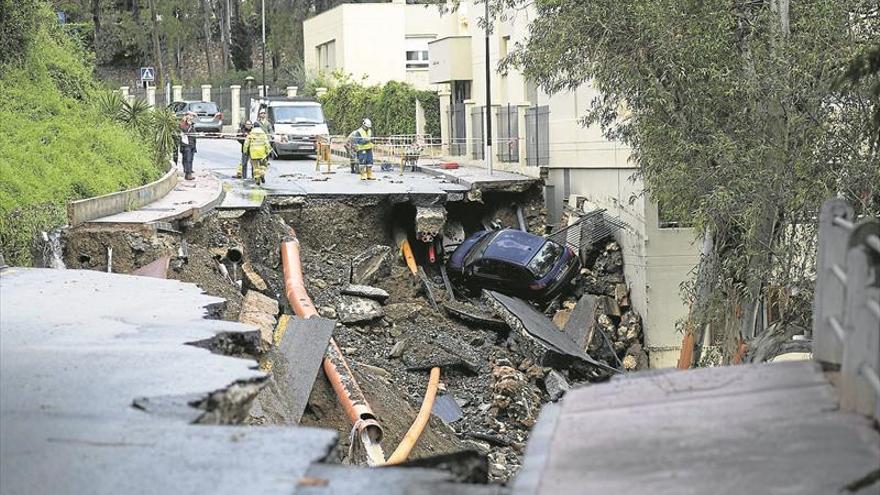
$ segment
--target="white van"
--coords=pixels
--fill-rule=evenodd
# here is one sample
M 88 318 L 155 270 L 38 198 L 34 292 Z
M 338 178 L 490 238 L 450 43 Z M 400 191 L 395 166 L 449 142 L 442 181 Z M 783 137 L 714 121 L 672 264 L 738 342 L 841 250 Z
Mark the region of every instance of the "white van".
M 250 117 L 251 122 L 257 122 L 260 108 L 266 107 L 269 121 L 273 124 L 272 132 L 273 148 L 277 156 L 288 155 L 313 155 L 315 151 L 315 143 L 318 136 L 329 137 L 329 129 L 324 117 L 321 104 L 311 99 L 305 98 L 270 97 L 251 100 Z

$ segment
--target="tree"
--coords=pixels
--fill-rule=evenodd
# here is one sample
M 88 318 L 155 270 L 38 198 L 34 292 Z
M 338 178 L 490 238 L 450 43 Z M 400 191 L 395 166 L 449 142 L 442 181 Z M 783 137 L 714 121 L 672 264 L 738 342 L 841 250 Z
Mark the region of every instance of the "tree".
M 550 93 L 590 83 L 602 93 L 585 111 L 587 123 L 602 125 L 607 135 L 630 145 L 648 194 L 673 216 L 689 220 L 706 239 L 706 249 L 695 278 L 685 289 L 693 308 L 684 329 L 696 334 L 709 322 L 731 350 L 739 339 L 754 336 L 758 305 L 769 292 L 782 290 L 790 300 L 782 315 L 785 322 L 809 325 L 812 288 L 809 274 L 815 249 L 815 217 L 822 200 L 841 194 L 855 203 L 860 213 L 877 213 L 877 187 L 880 182 L 880 137 L 870 122 L 879 101 L 866 90 L 870 81 L 863 80 L 843 93 L 834 84 L 851 60 L 880 37 L 880 10 L 874 0 L 803 0 L 791 4 L 786 0 L 583 0 L 579 2 L 535 0 L 536 17 L 527 40 L 502 63 L 502 69 L 515 66 Z M 495 8 L 519 6 L 518 0 L 502 0 Z

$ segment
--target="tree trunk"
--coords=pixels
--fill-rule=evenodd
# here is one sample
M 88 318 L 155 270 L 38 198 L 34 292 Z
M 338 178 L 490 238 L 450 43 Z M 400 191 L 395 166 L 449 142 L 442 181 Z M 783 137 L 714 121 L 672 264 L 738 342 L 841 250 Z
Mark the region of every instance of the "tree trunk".
M 100 20 L 100 0 L 91 0 L 91 10 L 92 18 L 94 26 L 94 38 L 95 48 L 97 52 L 98 42 L 100 34 L 101 29 Z
M 155 1 L 157 0 L 148 0 L 148 4 L 151 18 L 153 49 L 153 54 L 157 68 L 157 72 L 155 75 L 155 82 L 157 86 L 164 84 L 162 79 L 165 77 L 164 66 L 162 59 L 162 55 L 159 38 L 159 31 Z
M 201 5 L 203 13 L 203 25 L 205 41 L 204 42 L 204 47 L 209 79 L 213 79 L 213 70 L 210 52 L 211 33 L 209 16 L 210 12 L 207 4 L 207 0 L 201 0 Z

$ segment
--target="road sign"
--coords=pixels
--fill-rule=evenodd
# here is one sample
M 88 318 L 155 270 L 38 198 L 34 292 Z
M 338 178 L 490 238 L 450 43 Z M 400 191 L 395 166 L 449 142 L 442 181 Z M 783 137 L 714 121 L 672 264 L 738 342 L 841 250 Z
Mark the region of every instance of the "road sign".
M 143 81 L 155 81 L 155 69 L 152 67 L 140 67 L 140 79 Z

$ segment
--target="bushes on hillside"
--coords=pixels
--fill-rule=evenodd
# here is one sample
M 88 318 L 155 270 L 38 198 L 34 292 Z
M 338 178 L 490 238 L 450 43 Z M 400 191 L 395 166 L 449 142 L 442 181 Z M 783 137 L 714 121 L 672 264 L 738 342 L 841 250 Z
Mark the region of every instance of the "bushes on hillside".
M 362 119 L 366 117 L 372 119 L 374 135 L 415 134 L 416 100 L 420 102 L 425 112 L 426 120 L 426 133 L 439 136 L 440 132 L 439 109 L 439 100 L 435 92 L 417 90 L 407 83 L 391 81 L 382 85 L 364 86 L 344 76 L 337 75 L 334 80 L 328 82 L 328 91 L 321 99 L 326 119 L 331 123 L 331 134 L 347 134 L 360 126 Z
M 9 264 L 29 265 L 31 243 L 41 230 L 49 230 L 64 223 L 65 202 L 137 186 L 158 178 L 164 171 L 157 163 L 152 146 L 136 132 L 123 127 L 104 114 L 92 102 L 100 92 L 92 76 L 88 58 L 77 43 L 56 26 L 52 15 L 41 6 L 37 24 L 29 26 L 33 41 L 23 57 L 0 64 L 0 166 L 0 250 Z
M 0 0 L 0 39 L 0 65 L 13 61 L 23 59 L 33 41 L 34 35 L 34 26 L 40 11 L 40 0 Z

